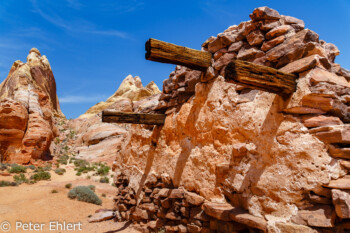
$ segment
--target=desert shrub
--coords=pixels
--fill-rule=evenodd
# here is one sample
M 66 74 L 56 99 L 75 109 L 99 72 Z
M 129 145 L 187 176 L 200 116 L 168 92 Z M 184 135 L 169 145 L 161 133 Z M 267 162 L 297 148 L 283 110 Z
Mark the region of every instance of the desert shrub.
M 95 169 L 92 167 L 78 167 L 80 168 L 75 168 L 76 171 L 82 173 L 89 173 L 87 172 L 92 171 Z
M 76 134 L 77 133 L 73 130 L 70 130 L 68 137 L 71 139 L 73 139 Z
M 86 160 L 76 159 L 75 161 L 74 159 L 74 164 L 76 168 L 74 169 L 78 172 L 83 173 L 89 173 L 87 172 L 92 171 L 96 169 L 88 163 L 90 162 L 84 161 Z
M 65 169 L 61 168 L 57 168 L 56 170 L 55 168 L 55 173 L 59 175 L 63 175 L 66 171 Z
M 54 142 L 57 146 L 60 142 L 60 138 L 56 137 L 58 138 L 55 138 Z
M 58 191 L 54 189 L 50 192 L 53 193 L 58 193 Z
M 81 172 L 77 172 L 76 175 L 77 176 L 81 176 Z
M 85 160 L 79 159 L 75 159 L 74 162 L 75 167 L 85 167 L 89 166 L 89 163 Z
M 8 165 L 6 164 L 0 163 L 0 170 L 3 171 L 7 169 Z
M 17 173 L 17 174 L 21 173 L 25 173 L 27 168 L 23 166 L 19 165 L 14 165 L 16 166 L 12 166 L 9 170 L 10 173 Z
M 109 178 L 107 177 L 101 177 L 99 181 L 101 183 L 109 183 Z
M 62 155 L 58 158 L 57 162 L 61 163 L 62 164 L 67 165 L 69 157 L 68 155 Z
M 37 168 L 33 165 L 29 165 L 28 168 L 32 170 L 35 170 Z
M 71 189 L 72 185 L 73 184 L 69 183 L 65 185 L 65 188 L 70 189 Z
M 36 172 L 37 172 L 51 171 L 52 168 L 50 163 L 49 165 L 47 165 L 43 167 L 37 167 L 35 171 Z
M 49 180 L 51 178 L 51 174 L 49 172 L 43 171 L 42 171 L 35 173 L 32 177 L 31 175 L 31 179 L 33 179 L 35 181 L 45 180 Z
M 68 197 L 71 199 L 75 199 L 75 198 L 79 201 L 87 202 L 88 203 L 92 203 L 97 205 L 101 205 L 102 203 L 101 199 L 88 187 L 86 186 L 77 186 L 69 191 L 68 193 Z
M 18 175 L 15 175 L 13 178 L 14 180 L 17 184 L 28 183 L 29 181 L 23 173 L 22 173 Z
M 0 187 L 15 186 L 17 186 L 17 183 L 16 182 L 4 181 L 0 181 Z
M 106 194 L 104 193 L 103 192 L 102 197 L 106 197 Z
M 108 175 L 109 171 L 110 171 L 110 167 L 103 164 L 102 163 L 100 167 L 97 171 L 97 174 L 101 176 L 105 176 Z

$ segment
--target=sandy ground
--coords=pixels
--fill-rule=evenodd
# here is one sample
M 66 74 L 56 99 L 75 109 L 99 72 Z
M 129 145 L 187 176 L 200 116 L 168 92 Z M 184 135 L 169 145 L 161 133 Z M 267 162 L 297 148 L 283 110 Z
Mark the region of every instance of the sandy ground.
M 116 188 L 108 184 L 103 184 L 90 180 L 85 177 L 77 177 L 72 167 L 68 167 L 66 173 L 60 176 L 51 171 L 51 181 L 41 181 L 32 185 L 25 184 L 15 187 L 0 187 L 0 232 L 4 232 L 2 223 L 6 221 L 11 224 L 11 228 L 8 232 L 99 232 L 97 233 L 106 232 L 110 233 L 115 232 L 123 233 L 138 232 L 127 223 L 121 223 L 110 220 L 98 223 L 87 223 L 88 216 L 92 214 L 97 210 L 102 208 L 111 209 L 113 206 L 113 198 L 116 192 Z M 96 185 L 96 193 L 102 200 L 102 206 L 87 203 L 69 199 L 67 196 L 68 190 L 64 186 L 68 183 L 72 183 L 73 187 L 80 185 Z M 41 225 L 36 226 L 38 230 L 34 230 L 34 225 L 32 225 L 32 230 L 16 229 L 16 223 L 20 222 L 30 224 L 43 224 L 41 229 Z M 65 230 L 59 229 L 56 222 L 62 224 L 65 222 L 75 224 L 75 230 Z M 4 180 L 13 181 L 13 176 L 0 176 L 0 180 Z M 59 193 L 50 193 L 54 188 Z M 50 231 L 50 221 L 53 226 Z M 104 193 L 107 197 L 100 197 Z M 79 230 L 79 223 L 81 223 L 81 230 Z

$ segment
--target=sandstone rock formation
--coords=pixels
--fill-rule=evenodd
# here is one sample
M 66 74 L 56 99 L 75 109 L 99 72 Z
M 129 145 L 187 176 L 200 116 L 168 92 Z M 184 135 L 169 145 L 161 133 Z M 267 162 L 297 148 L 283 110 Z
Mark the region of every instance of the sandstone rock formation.
M 27 58 L 27 64 L 17 60 L 11 68 L 8 77 L 1 83 L 0 88 L 0 147 L 1 161 L 5 162 L 25 164 L 32 163 L 37 159 L 43 159 L 49 155 L 49 149 L 52 139 L 58 135 L 55 125 L 55 117 L 64 117 L 60 110 L 59 103 L 56 93 L 56 83 L 49 63 L 46 56 L 42 56 L 38 50 L 34 48 L 31 49 Z
M 153 81 L 144 87 L 142 85 L 141 79 L 137 76 L 133 77 L 129 74 L 122 82 L 116 92 L 111 96 L 104 102 L 101 102 L 88 109 L 86 113 L 80 116 L 79 118 L 87 118 L 95 115 L 105 109 L 110 108 L 126 112 L 132 112 L 132 103 L 140 100 L 146 97 L 158 94 L 160 94 L 160 91 L 157 86 Z
M 212 65 L 205 73 L 178 66 L 163 83 L 163 89 L 157 111 L 167 114 L 165 125 L 152 128 L 139 125 L 130 125 L 130 135 L 117 157 L 113 168 L 117 171 L 116 184 L 119 189 L 115 205 L 120 213 L 119 220 L 132 220 L 136 222 L 149 222 L 141 225 L 146 232 L 164 226 L 170 232 L 231 232 L 257 229 L 270 232 L 322 232 L 323 228 L 334 232 L 349 228 L 346 222 L 340 222 L 348 213 L 347 192 L 332 191 L 329 189 L 349 189 L 347 174 L 349 164 L 338 158 L 349 158 L 349 99 L 349 72 L 333 62 L 339 51 L 336 46 L 321 40 L 315 32 L 304 28 L 304 22 L 293 17 L 280 15 L 277 11 L 266 7 L 259 7 L 250 16 L 252 20 L 231 27 L 214 37 L 210 37 L 202 46 L 203 50 L 211 52 L 213 56 Z M 248 88 L 225 81 L 225 66 L 234 58 L 245 60 L 299 75 L 296 92 L 286 99 L 274 94 Z M 204 204 L 189 204 L 181 193 L 195 193 L 205 199 Z M 194 209 L 203 210 L 206 217 L 188 214 Z M 173 198 L 172 192 L 180 194 Z
M 99 103 L 92 107 L 84 114 L 78 118 L 70 121 L 69 126 L 76 134 L 76 139 L 72 146 L 77 157 L 83 159 L 96 162 L 102 161 L 111 165 L 115 159 L 116 154 L 120 151 L 122 146 L 129 134 L 130 125 L 126 124 L 113 124 L 101 122 L 101 111 L 105 109 L 113 109 L 124 112 L 151 112 L 158 106 L 159 102 L 160 91 L 154 82 L 150 82 L 147 86 L 143 87 L 141 80 L 138 76 L 134 77 L 128 75 L 123 81 L 115 93 L 104 102 Z

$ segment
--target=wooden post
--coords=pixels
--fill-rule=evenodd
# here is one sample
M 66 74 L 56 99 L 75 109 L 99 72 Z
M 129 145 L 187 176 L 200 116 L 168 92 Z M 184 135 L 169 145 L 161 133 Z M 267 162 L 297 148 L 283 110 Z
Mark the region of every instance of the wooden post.
M 273 68 L 255 64 L 254 63 L 238 60 L 234 60 L 228 64 L 225 70 L 225 78 L 227 81 L 232 82 L 249 87 L 253 89 L 257 89 L 278 94 L 282 96 L 286 97 L 292 93 L 296 90 L 296 80 L 298 77 L 297 75 L 284 73 Z
M 165 114 L 147 114 L 143 113 L 123 112 L 118 112 L 114 110 L 106 110 L 102 111 L 102 122 L 113 123 L 128 123 L 137 124 L 158 125 L 163 125 L 165 120 L 166 116 Z
M 155 61 L 158 62 L 174 64 L 178 65 L 182 65 L 192 69 L 197 70 L 205 71 L 211 64 L 211 57 L 212 59 L 211 53 L 197 50 L 173 44 L 150 38 L 146 43 L 146 54 L 145 56 L 147 60 Z

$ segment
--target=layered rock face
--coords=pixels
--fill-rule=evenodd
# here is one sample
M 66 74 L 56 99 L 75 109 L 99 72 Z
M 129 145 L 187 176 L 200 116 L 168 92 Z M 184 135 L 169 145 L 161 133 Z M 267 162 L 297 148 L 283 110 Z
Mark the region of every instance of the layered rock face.
M 116 154 L 120 151 L 122 145 L 129 134 L 128 131 L 131 125 L 125 124 L 113 124 L 101 122 L 101 111 L 105 109 L 112 109 L 123 112 L 152 112 L 158 106 L 159 102 L 160 91 L 154 82 L 150 82 L 147 86 L 143 87 L 141 80 L 138 76 L 133 77 L 129 74 L 123 81 L 115 93 L 104 102 L 99 103 L 92 107 L 84 114 L 77 119 L 72 120 L 69 122 L 69 126 L 76 134 L 76 139 L 73 144 L 74 152 L 80 158 L 96 162 L 102 161 L 111 165 L 115 159 Z
M 118 155 L 113 168 L 117 171 L 116 182 L 120 190 L 116 200 L 116 207 L 121 213 L 119 219 L 140 222 L 145 232 L 165 225 L 169 231 L 190 232 L 230 232 L 256 229 L 271 232 L 312 232 L 335 231 L 348 228 L 347 223 L 341 220 L 348 217 L 349 204 L 346 198 L 349 179 L 346 175 L 349 167 L 349 144 L 348 113 L 349 72 L 333 62 L 339 51 L 336 46 L 321 40 L 315 32 L 304 28 L 304 22 L 293 17 L 280 15 L 277 11 L 266 7 L 261 7 L 254 10 L 249 21 L 230 27 L 216 37 L 210 37 L 203 45 L 203 50 L 211 52 L 213 56 L 212 65 L 205 73 L 178 66 L 165 81 L 157 110 L 167 114 L 164 126 L 148 127 L 133 124 L 130 129 L 130 136 Z M 275 68 L 298 75 L 297 91 L 288 98 L 230 83 L 225 80 L 225 66 L 233 59 L 240 59 Z M 188 204 L 183 195 L 187 192 L 204 198 L 203 203 Z M 209 218 L 188 215 L 186 208 L 190 211 L 199 207 Z M 183 193 L 172 198 L 171 191 Z M 244 224 L 234 229 L 232 224 Z
M 31 49 L 27 58 L 27 64 L 17 60 L 11 68 L 8 77 L 0 84 L 0 147 L 1 161 L 5 162 L 25 164 L 31 163 L 38 159 L 45 159 L 49 154 L 49 149 L 52 139 L 58 135 L 54 121 L 54 117 L 64 117 L 60 110 L 58 99 L 56 93 L 56 83 L 49 63 L 46 56 L 42 56 L 38 50 L 34 48 Z
M 114 109 L 125 112 L 133 112 L 133 102 L 136 102 L 146 97 L 159 94 L 161 93 L 157 86 L 153 81 L 144 87 L 143 86 L 140 77 L 137 76 L 133 77 L 129 74 L 122 82 L 116 92 L 111 96 L 104 102 L 101 102 L 95 105 L 88 109 L 86 113 L 80 116 L 79 118 L 87 118 L 95 115 L 99 113 L 105 109 Z

